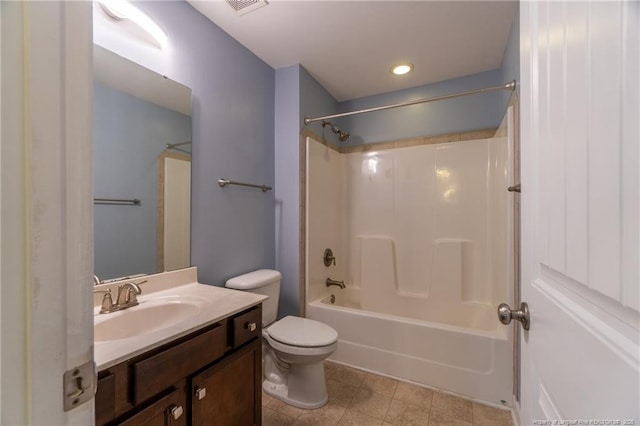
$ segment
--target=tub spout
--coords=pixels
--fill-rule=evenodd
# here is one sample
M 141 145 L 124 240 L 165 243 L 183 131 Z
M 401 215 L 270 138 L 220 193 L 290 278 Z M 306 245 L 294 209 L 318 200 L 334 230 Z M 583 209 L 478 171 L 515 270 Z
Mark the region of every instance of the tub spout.
M 327 287 L 329 287 L 333 285 L 336 286 L 341 287 L 339 288 L 343 289 L 346 287 L 343 280 L 341 281 L 332 280 L 331 278 L 327 278 L 325 283 Z

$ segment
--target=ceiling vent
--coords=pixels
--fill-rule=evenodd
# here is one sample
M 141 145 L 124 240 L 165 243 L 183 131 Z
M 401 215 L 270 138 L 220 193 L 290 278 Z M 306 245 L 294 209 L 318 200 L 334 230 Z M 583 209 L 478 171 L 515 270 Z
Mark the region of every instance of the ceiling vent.
M 267 0 L 226 0 L 227 3 L 235 10 L 238 15 L 243 15 L 260 8 L 268 5 Z

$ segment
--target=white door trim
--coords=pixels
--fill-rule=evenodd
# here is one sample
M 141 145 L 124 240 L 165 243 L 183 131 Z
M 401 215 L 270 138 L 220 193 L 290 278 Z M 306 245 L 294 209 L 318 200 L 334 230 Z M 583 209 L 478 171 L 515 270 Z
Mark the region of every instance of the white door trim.
M 2 159 L 3 248 L 2 255 L 2 299 L 4 303 L 2 324 L 11 324 L 10 336 L 3 332 L 2 424 L 94 424 L 93 401 L 68 412 L 63 411 L 63 372 L 93 359 L 92 280 L 93 275 L 91 145 L 92 121 L 92 37 L 91 2 L 22 2 L 3 4 L 3 41 L 8 40 L 9 52 L 2 51 L 3 77 L 7 81 L 2 99 L 3 154 Z

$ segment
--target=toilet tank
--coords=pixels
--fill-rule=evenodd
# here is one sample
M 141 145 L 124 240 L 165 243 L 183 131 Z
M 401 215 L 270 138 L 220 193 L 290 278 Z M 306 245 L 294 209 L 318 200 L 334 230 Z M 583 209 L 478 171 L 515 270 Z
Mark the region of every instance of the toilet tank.
M 251 292 L 268 296 L 268 299 L 262 302 L 262 317 L 263 327 L 266 327 L 276 320 L 278 308 L 281 277 L 281 272 L 268 269 L 262 269 L 234 277 L 226 281 L 225 287 L 238 290 Z

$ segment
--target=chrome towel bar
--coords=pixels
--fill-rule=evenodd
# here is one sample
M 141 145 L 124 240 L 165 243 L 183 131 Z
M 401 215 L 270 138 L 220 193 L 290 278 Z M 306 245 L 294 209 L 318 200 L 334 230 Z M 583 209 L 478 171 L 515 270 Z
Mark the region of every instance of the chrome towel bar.
M 262 192 L 266 192 L 272 190 L 272 186 L 262 185 L 252 184 L 240 182 L 232 181 L 228 179 L 224 178 L 220 178 L 222 179 L 218 179 L 218 184 L 220 187 L 224 187 L 227 185 L 235 185 L 256 188 L 258 188 L 262 190 Z
M 141 200 L 136 198 L 134 199 L 119 199 L 99 198 L 94 198 L 94 205 L 128 205 L 141 206 Z

